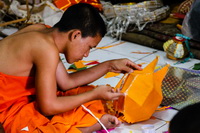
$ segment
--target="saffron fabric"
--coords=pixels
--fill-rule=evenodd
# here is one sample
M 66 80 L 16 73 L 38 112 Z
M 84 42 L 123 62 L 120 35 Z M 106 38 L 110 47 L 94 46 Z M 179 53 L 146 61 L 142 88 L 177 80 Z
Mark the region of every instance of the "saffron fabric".
M 67 112 L 53 116 L 52 118 L 48 118 L 41 114 L 38 110 L 35 100 L 35 94 L 34 77 L 23 77 L 7 75 L 3 73 L 0 73 L 0 123 L 2 123 L 5 130 L 5 132 L 12 133 L 22 132 L 27 132 L 27 131 L 35 133 L 41 132 L 44 133 L 66 133 L 64 132 L 73 133 L 80 133 L 77 127 L 87 127 L 92 125 L 98 122 L 92 116 L 81 107 L 76 108 Z M 104 109 L 102 105 L 101 101 L 97 100 L 93 101 L 83 104 L 90 110 L 99 118 L 104 114 Z M 90 90 L 94 88 L 93 86 L 86 86 L 80 87 L 64 92 L 59 92 L 56 94 L 60 96 L 67 95 L 75 95 Z

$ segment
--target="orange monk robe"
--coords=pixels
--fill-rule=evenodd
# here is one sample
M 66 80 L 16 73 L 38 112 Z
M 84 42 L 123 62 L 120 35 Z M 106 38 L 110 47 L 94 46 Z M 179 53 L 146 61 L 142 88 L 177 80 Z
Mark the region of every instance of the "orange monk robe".
M 25 77 L 13 76 L 0 73 L 0 123 L 2 123 L 4 128 L 7 133 L 30 132 L 36 133 L 40 132 L 45 133 L 56 133 L 54 132 L 63 133 L 80 133 L 80 130 L 77 129 L 77 127 L 88 127 L 98 122 L 92 116 L 81 107 L 76 108 L 68 112 L 53 116 L 50 120 L 44 116 L 39 112 L 35 102 L 35 98 L 34 77 Z M 83 104 L 90 110 L 99 118 L 104 114 L 104 109 L 100 100 L 96 100 Z M 89 90 L 94 88 L 91 86 L 81 87 L 65 92 L 58 92 L 58 96 L 65 95 L 75 95 Z

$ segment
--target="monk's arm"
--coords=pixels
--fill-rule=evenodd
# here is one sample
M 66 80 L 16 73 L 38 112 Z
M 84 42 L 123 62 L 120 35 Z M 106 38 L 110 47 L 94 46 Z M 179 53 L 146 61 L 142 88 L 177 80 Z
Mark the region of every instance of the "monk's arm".
M 135 69 L 141 70 L 141 69 L 138 65 L 127 59 L 120 59 L 116 60 L 112 60 L 101 63 L 93 67 L 80 71 L 71 74 L 67 74 L 63 64 L 62 63 L 62 62 L 59 63 L 56 74 L 57 78 L 57 82 L 59 86 L 62 90 L 66 90 L 79 86 L 90 83 L 98 79 L 108 72 L 119 72 L 117 73 L 124 72 L 131 72 Z
M 76 87 L 90 83 L 96 80 L 101 77 L 109 71 L 108 64 L 107 66 L 103 64 L 97 66 L 92 69 L 89 69 L 73 73 L 69 74 L 66 72 L 66 68 L 64 66 L 62 62 L 59 62 L 59 64 L 56 72 L 57 84 L 59 85 L 60 89 L 65 90 L 71 89 Z
M 87 92 L 87 93 L 74 96 L 69 96 L 57 97 L 56 92 L 57 92 L 56 75 L 56 70 L 59 60 L 59 55 L 56 50 L 53 49 L 55 48 L 49 47 L 44 48 L 42 44 L 39 49 L 35 48 L 37 50 L 33 50 L 34 55 L 33 61 L 36 66 L 36 75 L 35 79 L 36 89 L 36 93 L 37 103 L 40 110 L 44 115 L 52 115 L 68 111 L 74 108 L 79 106 L 83 103 L 87 102 L 94 99 L 96 97 L 94 93 L 92 93 L 92 91 Z
M 71 96 L 66 96 L 58 97 L 56 94 L 57 90 L 56 75 L 56 70 L 58 66 L 59 61 L 59 55 L 54 48 L 46 46 L 40 45 L 40 47 L 33 50 L 33 61 L 36 67 L 36 75 L 35 79 L 36 89 L 36 94 L 37 104 L 42 114 L 47 115 L 52 115 L 62 113 L 70 110 L 80 106 L 82 104 L 93 100 L 100 99 L 111 100 L 115 99 L 121 95 L 123 94 L 118 93 L 114 93 L 112 88 L 108 86 L 103 86 L 97 87 L 97 88 L 82 94 Z

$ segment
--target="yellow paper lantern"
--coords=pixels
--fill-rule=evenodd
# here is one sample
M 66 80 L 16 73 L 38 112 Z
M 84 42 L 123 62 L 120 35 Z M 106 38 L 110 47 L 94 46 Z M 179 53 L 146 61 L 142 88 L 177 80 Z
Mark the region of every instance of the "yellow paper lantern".
M 116 89 L 122 87 L 121 92 L 126 94 L 124 95 L 126 96 L 121 97 L 113 103 L 114 110 L 115 110 L 121 120 L 129 123 L 133 123 L 146 120 L 150 118 L 162 101 L 163 97 L 161 87 L 162 81 L 164 78 L 168 70 L 169 65 L 164 66 L 163 68 L 155 72 L 154 73 L 155 69 L 158 59 L 158 57 L 152 61 L 149 65 L 145 67 L 142 71 L 136 70 L 134 72 L 124 76 L 119 82 L 116 87 Z

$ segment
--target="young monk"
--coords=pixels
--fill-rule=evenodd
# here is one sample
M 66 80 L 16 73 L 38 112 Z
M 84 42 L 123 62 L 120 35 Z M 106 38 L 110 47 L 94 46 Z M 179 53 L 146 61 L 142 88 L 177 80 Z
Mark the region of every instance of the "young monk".
M 86 4 L 78 4 L 72 6 L 65 11 L 60 21 L 51 28 L 47 28 L 43 25 L 31 25 L 7 37 L 0 41 L 0 121 L 3 125 L 5 132 L 12 133 L 23 132 L 27 132 L 27 131 L 36 133 L 41 132 L 48 133 L 55 132 L 62 133 L 66 132 L 71 133 L 79 133 L 77 132 L 89 133 L 101 129 L 101 125 L 80 105 L 83 105 L 92 111 L 100 120 L 104 124 L 106 128 L 112 128 L 118 126 L 120 123 L 116 117 L 104 113 L 103 107 L 100 100 L 116 100 L 119 96 L 123 96 L 123 93 L 115 92 L 112 87 L 104 85 L 95 87 L 91 86 L 83 86 L 96 80 L 108 72 L 131 72 L 135 69 L 141 69 L 138 65 L 127 59 L 110 60 L 85 70 L 70 74 L 67 73 L 65 68 L 59 57 L 59 53 L 63 53 L 65 56 L 68 63 L 72 63 L 80 60 L 84 57 L 88 56 L 90 49 L 96 47 L 106 32 L 106 27 L 102 19 L 97 10 L 90 5 Z M 61 91 L 58 91 L 58 87 Z

